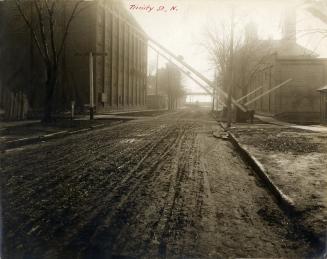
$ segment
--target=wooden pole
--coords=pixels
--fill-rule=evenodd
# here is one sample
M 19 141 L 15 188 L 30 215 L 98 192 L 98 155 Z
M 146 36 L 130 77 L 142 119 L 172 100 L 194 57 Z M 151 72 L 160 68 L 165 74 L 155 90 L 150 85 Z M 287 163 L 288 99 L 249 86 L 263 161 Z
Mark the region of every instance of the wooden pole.
M 249 96 L 256 92 L 262 88 L 262 86 L 258 87 L 258 88 L 254 90 L 242 97 L 235 101 L 239 102 Z
M 156 80 L 155 84 L 156 90 L 155 89 L 156 93 L 156 96 L 158 96 L 158 67 L 159 53 L 157 52 L 156 67 Z
M 227 107 L 228 115 L 227 127 L 231 127 L 232 119 L 232 103 L 233 85 L 234 76 L 233 73 L 233 59 L 234 37 L 234 9 L 232 6 L 231 21 L 231 30 L 230 49 L 230 79 L 228 92 Z
M 93 56 L 92 52 L 93 51 L 89 52 L 89 81 L 90 101 L 90 120 L 93 120 L 94 114 L 94 96 L 93 79 Z
M 274 87 L 258 96 L 244 104 L 246 106 L 250 104 L 259 99 L 265 95 L 266 95 L 271 92 L 276 90 L 285 85 L 289 82 L 293 80 L 290 77 L 289 79 Z
M 93 81 L 94 83 L 93 76 L 93 57 L 96 56 L 105 56 L 108 54 L 105 52 L 95 52 L 89 51 L 91 52 L 81 53 L 75 53 L 75 56 L 88 56 L 89 60 L 89 96 L 90 114 L 90 120 L 92 120 L 94 116 L 94 92 Z
M 196 70 L 191 66 L 182 60 L 181 60 L 175 55 L 170 51 L 159 43 L 150 37 L 146 35 L 146 41 L 148 41 L 160 49 L 167 54 L 194 74 L 206 83 L 206 84 L 212 88 L 214 88 L 214 84 L 208 79 Z M 118 18 L 120 19 L 129 25 L 134 31 L 139 33 L 142 35 L 146 34 L 145 33 L 127 20 L 119 16 L 113 11 L 109 9 L 108 8 L 108 12 L 110 12 L 113 16 Z M 244 112 L 248 110 L 242 105 L 232 98 L 232 103 L 242 110 Z M 218 90 L 223 96 L 227 96 L 227 92 L 226 94 L 221 88 L 217 88 L 217 92 Z M 155 51 L 159 51 L 158 50 L 149 44 L 149 47 L 155 50 Z M 101 4 L 102 7 L 107 8 L 106 6 L 102 5 Z
M 196 75 L 197 75 L 191 68 L 191 70 L 182 64 L 184 67 L 188 69 L 188 72 L 185 71 L 181 68 L 177 66 L 179 70 L 194 81 L 208 93 L 212 95 L 212 93 L 204 84 L 199 82 L 197 78 L 196 80 L 193 76 L 191 76 L 189 72 L 191 72 Z M 215 88 L 215 84 L 208 79 L 202 75 L 203 76 L 198 78 L 202 79 L 206 84 L 206 85 L 210 86 L 212 89 Z M 233 104 L 239 108 L 244 112 L 248 111 L 247 110 L 244 106 L 239 103 L 232 97 L 231 99 Z M 219 87 L 216 88 L 217 92 L 218 93 L 219 93 L 225 97 L 226 99 L 228 95 L 224 90 L 223 90 Z M 158 52 L 160 56 L 164 57 L 167 60 L 171 62 L 173 62 L 166 56 L 162 53 L 160 52 L 154 47 L 150 45 L 149 46 L 149 47 Z M 176 58 L 175 61 L 177 61 Z
M 158 67 L 159 53 L 157 52 L 156 67 L 156 76 L 155 87 L 156 103 L 156 108 L 159 109 L 158 96 Z

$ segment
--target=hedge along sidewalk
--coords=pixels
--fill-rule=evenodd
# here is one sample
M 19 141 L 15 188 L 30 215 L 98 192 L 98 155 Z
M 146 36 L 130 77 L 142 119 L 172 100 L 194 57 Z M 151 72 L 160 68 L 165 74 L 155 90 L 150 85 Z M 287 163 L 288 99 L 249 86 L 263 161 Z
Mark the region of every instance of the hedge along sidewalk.
M 230 136 L 235 138 L 236 144 L 246 151 L 252 158 L 258 162 L 259 169 L 268 179 L 275 189 L 273 192 L 282 203 L 292 210 L 295 220 L 322 246 L 326 240 L 327 212 L 327 165 L 327 133 L 323 132 L 314 132 L 287 126 L 264 124 L 235 124 L 229 130 Z M 278 197 L 278 190 L 282 197 Z
M 47 124 L 43 124 L 39 121 L 30 122 L 13 124 L 10 127 L 10 124 L 6 125 L 6 127 L 0 129 L 0 148 L 2 151 L 23 146 L 25 145 L 32 144 L 47 140 L 66 136 L 79 133 L 98 128 L 102 127 L 115 125 L 123 122 L 130 119 L 112 118 L 108 118 L 104 119 L 97 119 L 93 120 L 79 119 L 75 120 L 65 119 L 59 119 L 51 123 Z

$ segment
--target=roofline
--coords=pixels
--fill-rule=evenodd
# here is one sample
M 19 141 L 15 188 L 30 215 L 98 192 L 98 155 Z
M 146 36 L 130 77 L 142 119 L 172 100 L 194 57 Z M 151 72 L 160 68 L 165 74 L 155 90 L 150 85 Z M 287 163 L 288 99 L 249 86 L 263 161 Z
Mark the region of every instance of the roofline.
M 117 15 L 114 10 L 105 4 L 101 3 L 98 2 L 100 6 L 104 8 L 108 11 L 114 16 L 119 19 L 123 22 L 130 26 L 132 28 L 139 34 L 147 40 L 149 37 L 142 27 L 124 5 L 122 1 L 120 0 L 115 0 L 116 3 L 122 8 L 124 13 L 123 16 Z
M 323 87 L 316 90 L 316 91 L 323 92 L 327 92 L 327 85 L 325 86 L 323 86 Z
M 135 24 L 139 31 L 143 33 L 146 38 L 148 38 L 148 36 L 146 32 L 145 32 L 143 28 L 135 18 L 132 14 L 124 5 L 125 4 L 120 3 L 122 4 L 122 8 L 126 11 L 126 16 L 127 16 L 131 19 L 134 24 L 135 22 Z

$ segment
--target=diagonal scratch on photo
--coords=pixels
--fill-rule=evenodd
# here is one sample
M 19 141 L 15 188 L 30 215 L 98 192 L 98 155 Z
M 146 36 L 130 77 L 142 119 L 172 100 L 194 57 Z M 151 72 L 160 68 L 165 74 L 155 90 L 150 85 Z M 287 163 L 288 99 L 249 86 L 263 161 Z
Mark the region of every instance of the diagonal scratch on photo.
M 9 0 L 1 0 L 0 6 L 0 258 L 7 259 L 196 258 L 327 258 L 327 0 L 321 0 Z

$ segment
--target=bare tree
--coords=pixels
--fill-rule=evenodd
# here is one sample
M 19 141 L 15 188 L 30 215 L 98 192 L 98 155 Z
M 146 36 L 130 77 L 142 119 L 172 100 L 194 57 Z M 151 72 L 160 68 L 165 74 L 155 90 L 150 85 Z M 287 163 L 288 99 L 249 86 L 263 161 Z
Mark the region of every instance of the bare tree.
M 162 68 L 157 71 L 158 75 L 158 87 L 159 93 L 161 93 L 167 95 L 168 101 L 168 108 L 169 110 L 173 110 L 177 107 L 177 103 L 178 99 L 184 96 L 185 92 L 184 87 L 182 83 L 182 76 L 177 66 L 171 63 L 168 63 L 165 68 Z
M 225 23 L 220 23 L 218 27 L 211 28 L 211 29 L 207 28 L 205 32 L 205 39 L 203 45 L 208 52 L 210 61 L 216 70 L 218 77 L 218 85 L 225 90 L 228 90 L 229 80 L 230 56 L 230 38 L 231 40 L 229 28 Z M 235 43 L 233 48 L 237 49 L 239 47 L 239 43 Z M 236 42 L 240 41 L 236 38 Z
M 324 0 L 306 0 L 307 6 L 306 10 L 325 24 L 327 24 L 327 2 Z M 321 32 L 325 34 L 327 34 L 327 29 L 325 28 L 320 30 L 322 31 Z
M 31 33 L 33 40 L 42 59 L 46 75 L 44 107 L 43 122 L 50 122 L 52 119 L 52 106 L 54 91 L 58 81 L 60 61 L 63 53 L 64 48 L 71 24 L 78 12 L 80 6 L 83 1 L 81 0 L 72 1 L 50 0 L 31 0 L 29 1 L 15 0 L 16 5 L 20 15 Z M 67 15 L 69 9 L 68 19 L 62 27 L 62 22 L 58 22 L 58 18 Z M 31 7 L 33 11 L 30 15 L 27 12 L 27 7 Z
M 234 55 L 235 63 L 235 78 L 234 82 L 235 88 L 239 89 L 242 96 L 246 95 L 249 87 L 252 82 L 254 77 L 258 71 L 266 67 L 269 62 L 269 58 L 273 53 L 274 51 L 270 41 L 263 41 L 256 39 L 245 39 L 241 46 Z
M 238 33 L 235 34 L 233 48 L 233 84 L 235 89 L 234 94 L 238 91 L 241 95 L 245 95 L 254 76 L 264 65 L 268 57 L 273 53 L 273 49 L 269 41 L 264 41 L 260 40 L 256 37 L 249 37 L 245 35 L 245 28 L 239 28 Z M 230 68 L 231 64 L 230 57 L 230 39 L 231 41 L 230 32 L 230 26 L 224 23 L 220 23 L 218 27 L 209 29 L 207 28 L 205 36 L 205 40 L 203 44 L 209 55 L 212 64 L 217 72 L 217 85 L 227 92 L 230 85 Z

